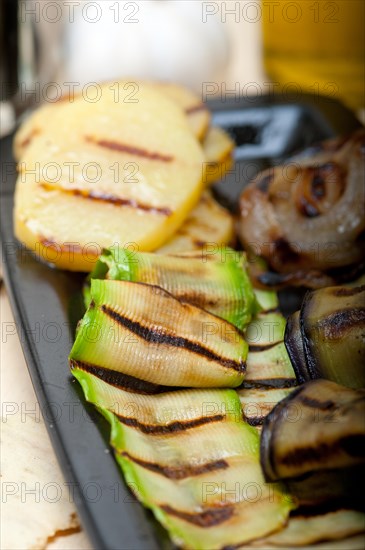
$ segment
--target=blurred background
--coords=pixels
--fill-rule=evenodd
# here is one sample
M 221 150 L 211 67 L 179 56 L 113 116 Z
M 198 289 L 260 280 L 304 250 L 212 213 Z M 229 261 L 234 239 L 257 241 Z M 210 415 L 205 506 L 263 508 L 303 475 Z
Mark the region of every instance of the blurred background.
M 339 98 L 360 115 L 364 117 L 364 65 L 365 43 L 364 30 L 365 2 L 361 0 L 243 0 L 239 1 L 159 0 L 126 1 L 122 0 L 73 1 L 65 0 L 1 0 L 1 62 L 0 66 L 2 134 L 12 126 L 14 118 L 30 106 L 58 100 L 61 95 L 84 89 L 89 83 L 117 79 L 122 77 L 171 80 L 184 84 L 199 93 L 204 101 L 212 97 L 255 96 L 276 93 L 298 95 L 303 92 Z

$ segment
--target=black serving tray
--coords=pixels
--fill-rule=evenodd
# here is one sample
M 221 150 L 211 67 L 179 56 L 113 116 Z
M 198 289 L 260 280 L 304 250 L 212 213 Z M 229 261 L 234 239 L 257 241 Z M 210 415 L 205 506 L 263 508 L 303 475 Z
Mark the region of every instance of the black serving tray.
M 116 550 L 149 550 L 172 547 L 166 534 L 153 519 L 151 514 L 140 505 L 125 484 L 108 445 L 108 427 L 99 414 L 85 402 L 78 384 L 73 379 L 69 371 L 67 359 L 72 343 L 75 324 L 82 313 L 80 293 L 83 275 L 55 270 L 39 262 L 14 238 L 12 226 L 13 195 L 16 176 L 15 165 L 12 155 L 12 135 L 1 140 L 1 229 L 4 276 L 27 364 L 51 440 L 66 481 L 69 485 L 83 525 L 95 549 Z M 221 182 L 215 185 L 214 192 L 221 202 L 235 210 L 240 192 L 250 178 L 260 170 L 276 164 L 299 149 L 325 138 L 350 132 L 360 125 L 356 117 L 341 104 L 332 99 L 307 95 L 300 98 L 274 96 L 210 102 L 209 106 L 213 112 L 213 122 L 228 130 L 237 142 L 235 168 Z M 288 295 L 285 307 L 289 311 L 298 305 Z

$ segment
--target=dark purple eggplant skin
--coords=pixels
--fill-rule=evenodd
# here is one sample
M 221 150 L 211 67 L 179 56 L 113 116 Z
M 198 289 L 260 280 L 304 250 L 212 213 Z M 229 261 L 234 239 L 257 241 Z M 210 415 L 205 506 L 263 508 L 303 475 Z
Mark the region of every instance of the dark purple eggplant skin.
M 294 370 L 298 383 L 302 384 L 308 381 L 312 378 L 308 369 L 304 350 L 304 346 L 300 326 L 300 311 L 297 311 L 288 318 L 287 321 L 284 336 L 284 343 Z

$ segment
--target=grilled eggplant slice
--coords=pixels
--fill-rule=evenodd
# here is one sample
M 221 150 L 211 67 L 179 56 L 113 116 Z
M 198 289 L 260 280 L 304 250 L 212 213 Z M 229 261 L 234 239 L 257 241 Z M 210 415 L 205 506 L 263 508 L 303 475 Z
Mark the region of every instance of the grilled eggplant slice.
M 347 467 L 363 462 L 365 458 L 365 392 L 361 390 L 355 391 L 326 380 L 315 380 L 298 387 L 286 398 L 278 404 L 266 418 L 263 427 L 261 439 L 261 462 L 266 479 L 270 481 L 296 477 L 311 471 Z
M 246 272 L 246 260 L 245 255 L 227 248 L 222 248 L 215 255 L 198 254 L 194 257 L 190 256 L 166 256 L 137 252 L 117 247 L 111 247 L 102 254 L 94 270 L 91 274 L 91 278 L 106 278 L 114 280 L 138 282 L 160 286 L 177 298 L 205 309 L 235 325 L 238 329 L 243 330 L 250 320 L 253 312 L 257 311 L 257 304 L 250 280 Z M 89 301 L 88 290 L 86 286 L 86 300 Z
M 325 378 L 352 388 L 360 388 L 365 387 L 365 286 L 358 287 L 331 287 L 307 293 L 300 312 L 295 313 L 288 321 L 285 337 L 285 343 L 293 364 L 299 382 L 317 378 Z
M 118 462 L 129 485 L 137 488 L 136 495 L 141 502 L 152 510 L 156 517 L 168 531 L 174 541 L 185 548 L 214 550 L 237 545 L 277 530 L 283 526 L 293 505 L 292 501 L 281 493 L 280 488 L 265 484 L 259 462 L 259 438 L 256 430 L 242 420 L 240 404 L 236 392 L 229 390 L 183 390 L 151 396 L 127 392 L 107 383 L 76 366 L 72 372 L 82 386 L 86 399 L 95 405 L 111 424 L 111 442 Z
M 243 382 L 248 347 L 241 332 L 231 324 L 224 320 L 190 304 L 180 301 L 163 289 L 156 286 L 133 282 L 93 279 L 91 283 L 91 303 L 78 329 L 76 340 L 71 351 L 70 360 L 74 363 L 82 363 L 89 366 L 90 373 L 98 370 L 103 371 L 106 378 L 113 376 L 117 378 L 119 373 L 157 385 L 192 387 L 235 387 Z

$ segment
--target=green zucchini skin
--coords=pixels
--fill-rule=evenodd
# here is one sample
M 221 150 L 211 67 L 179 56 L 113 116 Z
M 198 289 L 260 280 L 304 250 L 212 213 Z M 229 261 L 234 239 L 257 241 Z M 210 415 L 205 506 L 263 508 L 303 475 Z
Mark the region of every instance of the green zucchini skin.
M 124 376 L 120 383 L 121 387 L 125 384 L 125 376 L 141 380 L 152 385 L 152 393 L 159 393 L 155 386 L 200 387 L 235 387 L 240 385 L 244 379 L 248 346 L 240 330 L 226 321 L 204 310 L 175 298 L 162 288 L 142 283 L 123 281 L 92 279 L 91 284 L 91 302 L 78 328 L 76 339 L 70 354 L 70 360 L 73 365 L 78 364 L 88 365 L 90 373 L 99 368 L 105 372 L 105 379 L 118 378 L 118 373 Z
M 285 336 L 285 343 L 297 375 L 298 381 L 302 382 L 312 379 L 325 378 L 351 388 L 365 388 L 365 285 L 356 287 L 330 287 L 307 293 L 299 314 L 295 314 L 289 319 Z
M 327 469 L 350 467 L 365 461 L 365 391 L 349 389 L 326 380 L 314 380 L 296 388 L 291 394 L 277 405 L 265 419 L 261 437 L 261 463 L 267 480 L 272 481 L 300 476 L 309 472 Z
M 104 251 L 87 281 L 84 291 L 86 305 L 90 304 L 90 279 L 107 279 L 123 281 L 139 282 L 162 287 L 177 298 L 202 308 L 228 321 L 241 330 L 245 328 L 257 310 L 257 304 L 250 280 L 246 271 L 247 262 L 245 254 L 225 247 L 220 248 L 215 254 L 209 254 L 202 252 L 192 254 L 168 256 L 134 251 L 114 246 Z
M 264 536 L 283 527 L 294 504 L 290 497 L 282 493 L 279 486 L 265 483 L 259 461 L 259 436 L 256 430 L 243 421 L 240 403 L 235 390 L 207 389 L 180 390 L 154 395 L 143 395 L 125 391 L 76 366 L 72 372 L 81 385 L 86 399 L 95 405 L 111 425 L 111 442 L 117 462 L 121 467 L 127 483 L 136 489 L 136 496 L 144 505 L 152 510 L 155 516 L 168 531 L 174 542 L 188 549 L 199 550 L 218 550 L 243 544 L 256 538 Z

